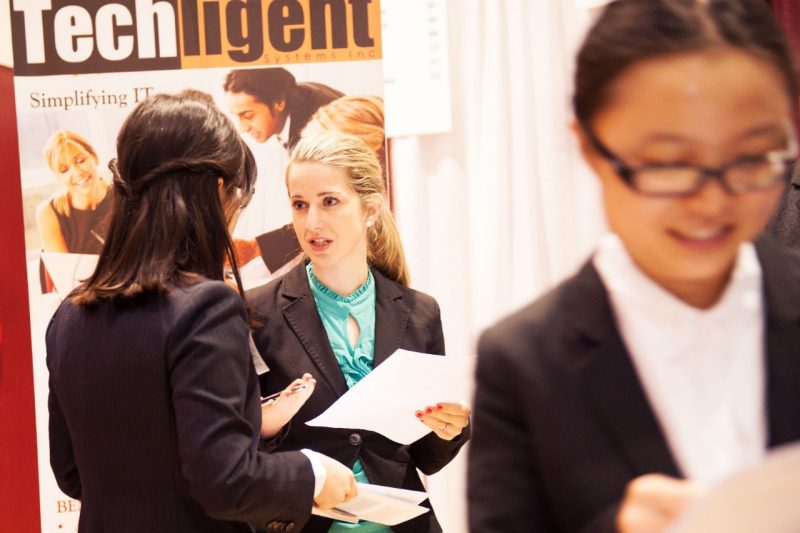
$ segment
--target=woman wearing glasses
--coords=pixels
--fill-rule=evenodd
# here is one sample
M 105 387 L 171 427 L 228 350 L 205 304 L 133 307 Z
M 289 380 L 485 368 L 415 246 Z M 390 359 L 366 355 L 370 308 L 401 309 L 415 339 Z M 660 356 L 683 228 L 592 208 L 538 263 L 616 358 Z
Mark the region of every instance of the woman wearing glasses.
M 663 531 L 708 485 L 759 461 L 771 447 L 800 439 L 800 305 L 800 258 L 763 241 L 753 243 L 771 216 L 797 149 L 790 121 L 796 97 L 794 73 L 787 47 L 766 3 L 761 0 L 620 0 L 610 3 L 590 31 L 577 57 L 575 100 L 576 132 L 585 158 L 599 178 L 610 233 L 578 273 L 535 302 L 488 330 L 480 340 L 473 437 L 469 473 L 470 527 L 475 532 L 518 532 Z

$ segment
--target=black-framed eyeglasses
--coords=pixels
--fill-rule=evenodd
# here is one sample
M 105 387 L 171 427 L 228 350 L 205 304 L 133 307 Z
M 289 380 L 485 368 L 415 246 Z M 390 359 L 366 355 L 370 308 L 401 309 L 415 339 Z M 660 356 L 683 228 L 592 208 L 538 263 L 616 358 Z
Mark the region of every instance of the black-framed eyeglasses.
M 693 195 L 701 189 L 709 179 L 716 179 L 727 193 L 736 194 L 768 188 L 781 180 L 788 180 L 794 163 L 798 157 L 798 144 L 792 126 L 787 124 L 787 145 L 785 149 L 766 152 L 762 154 L 741 157 L 725 165 L 716 168 L 672 163 L 662 164 L 645 164 L 637 166 L 629 165 L 605 146 L 587 126 L 582 127 L 593 148 L 610 163 L 618 175 L 632 190 L 644 195 L 660 197 L 676 197 Z

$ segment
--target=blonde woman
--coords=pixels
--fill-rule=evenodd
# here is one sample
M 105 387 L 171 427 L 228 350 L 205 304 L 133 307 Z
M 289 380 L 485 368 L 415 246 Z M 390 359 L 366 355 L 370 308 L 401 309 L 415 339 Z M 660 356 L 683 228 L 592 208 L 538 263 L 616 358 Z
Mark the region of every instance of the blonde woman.
M 385 180 L 385 140 L 383 98 L 375 96 L 343 96 L 319 108 L 302 131 L 301 136 L 307 136 L 329 130 L 337 131 L 353 135 L 363 140 L 374 153 L 381 165 L 382 173 Z M 260 235 L 254 239 L 236 239 L 237 257 L 241 264 L 245 264 L 257 257 L 261 256 L 265 264 L 274 273 L 289 264 L 296 257 L 300 248 L 291 229 L 288 225 Z
M 96 169 L 100 159 L 91 144 L 82 136 L 72 131 L 61 130 L 54 133 L 47 142 L 44 153 L 46 162 L 63 188 L 50 198 L 39 205 L 36 211 L 36 221 L 44 251 L 98 254 L 102 248 L 106 231 L 106 220 L 111 207 L 110 184 L 101 178 Z
M 434 298 L 408 288 L 408 272 L 396 224 L 386 204 L 381 168 L 372 150 L 358 137 L 329 131 L 302 138 L 293 150 L 285 177 L 293 214 L 293 227 L 307 260 L 280 278 L 247 294 L 260 327 L 254 333 L 255 343 L 271 370 L 262 377 L 262 394 L 277 392 L 302 373 L 310 373 L 318 380 L 313 394 L 298 412 L 279 450 L 311 449 L 327 455 L 354 469 L 356 481 L 423 491 L 417 469 L 430 475 L 449 463 L 469 437 L 469 408 L 456 404 L 422 405 L 415 415 L 433 431 L 408 447 L 371 431 L 305 426 L 306 421 L 319 415 L 398 348 L 435 354 L 445 353 L 439 308 Z M 438 532 L 442 530 L 432 512 L 392 528 L 365 522 L 353 526 L 313 516 L 302 532 Z

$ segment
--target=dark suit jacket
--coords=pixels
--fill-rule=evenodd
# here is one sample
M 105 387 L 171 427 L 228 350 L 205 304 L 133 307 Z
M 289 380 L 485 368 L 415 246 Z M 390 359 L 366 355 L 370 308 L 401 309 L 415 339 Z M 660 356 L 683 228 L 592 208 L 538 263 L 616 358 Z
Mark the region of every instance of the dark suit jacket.
M 271 370 L 262 376 L 262 394 L 279 391 L 306 371 L 318 379 L 315 391 L 291 422 L 291 427 L 279 450 L 295 450 L 307 447 L 327 455 L 351 467 L 359 458 L 371 483 L 415 490 L 424 490 L 415 468 L 427 474 L 435 473 L 450 461 L 469 437 L 469 427 L 453 441 L 445 441 L 431 433 L 409 446 L 396 443 L 377 433 L 355 429 L 350 430 L 307 426 L 306 421 L 319 415 L 349 389 L 331 348 L 312 295 L 305 269 L 305 263 L 301 263 L 281 278 L 250 292 L 247 296 L 255 318 L 262 325 L 254 334 L 255 343 Z M 435 354 L 444 354 L 444 342 L 438 305 L 433 298 L 389 280 L 373 268 L 376 287 L 376 312 L 374 365 L 379 365 L 398 348 Z M 431 512 L 392 528 L 395 532 L 420 533 L 442 531 L 432 511 Z M 311 532 L 325 532 L 330 526 L 331 520 L 313 517 L 302 531 Z
M 131 305 L 79 307 L 67 299 L 56 312 L 47 331 L 47 364 L 50 372 L 49 425 L 51 464 L 60 488 L 71 497 L 81 500 L 80 531 L 171 533 L 178 532 L 251 532 L 250 522 L 271 531 L 297 530 L 309 518 L 315 480 L 309 460 L 298 452 L 271 454 L 258 452 L 261 419 L 259 387 L 248 347 L 248 329 L 243 302 L 224 282 L 203 281 L 188 287 L 172 289 L 168 295 L 151 296 Z
M 477 533 L 588 532 L 614 532 L 614 518 L 628 481 L 650 472 L 682 477 L 646 396 L 616 325 L 607 293 L 593 265 L 588 261 L 579 273 L 539 300 L 490 328 L 480 339 L 474 419 L 474 434 L 469 458 L 468 485 L 470 530 Z M 800 255 L 791 255 L 765 242 L 757 247 L 764 275 L 767 395 L 769 447 L 800 439 Z
M 782 244 L 789 247 L 800 248 L 800 163 L 796 163 L 794 169 L 792 178 L 787 186 L 779 203 L 775 214 L 768 226 L 766 232 L 771 235 Z
M 312 82 L 297 83 L 296 89 L 287 96 L 287 107 L 290 119 L 288 146 L 290 150 L 298 141 L 303 128 L 307 125 L 312 115 L 321 107 L 343 96 L 343 93 L 324 84 Z

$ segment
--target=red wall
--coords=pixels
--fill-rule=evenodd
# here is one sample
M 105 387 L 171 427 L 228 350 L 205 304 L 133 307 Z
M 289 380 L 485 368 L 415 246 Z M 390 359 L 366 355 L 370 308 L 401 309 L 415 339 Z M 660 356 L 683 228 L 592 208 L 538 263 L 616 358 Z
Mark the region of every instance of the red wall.
M 37 458 L 31 346 L 20 174 L 13 86 L 13 74 L 11 69 L 0 67 L 0 157 L 3 167 L 0 177 L 0 532 L 40 532 Z

